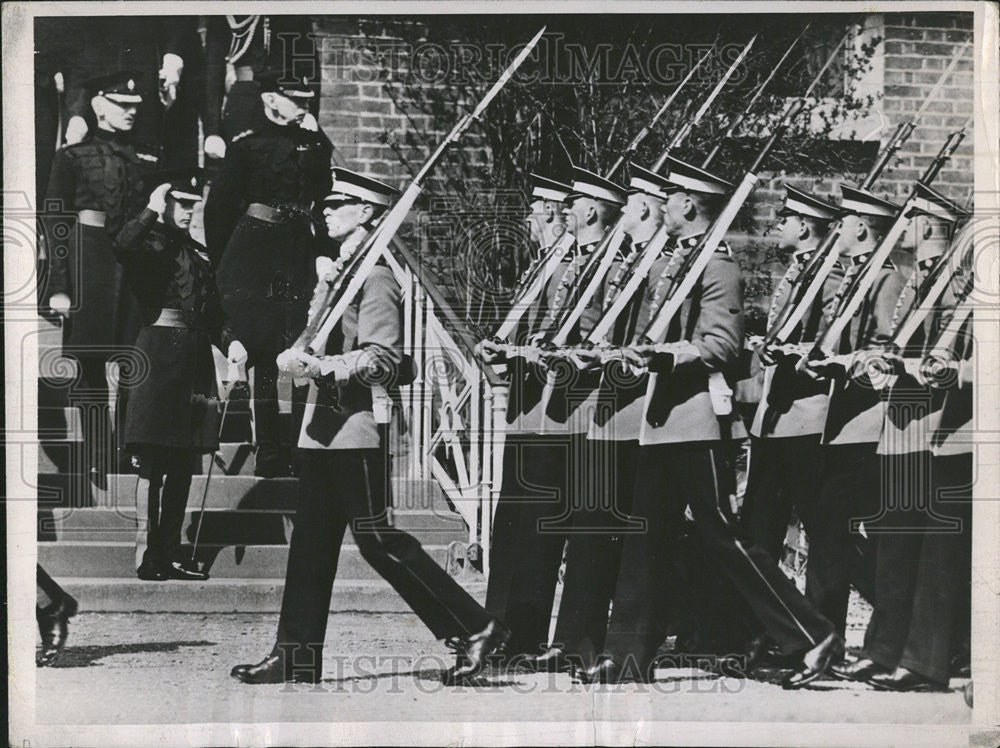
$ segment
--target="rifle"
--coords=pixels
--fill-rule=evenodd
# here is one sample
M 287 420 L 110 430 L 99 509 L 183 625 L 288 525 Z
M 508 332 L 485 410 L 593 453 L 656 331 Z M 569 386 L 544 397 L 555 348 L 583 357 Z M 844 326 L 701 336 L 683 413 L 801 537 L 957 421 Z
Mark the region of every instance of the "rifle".
M 580 273 L 579 282 L 572 291 L 577 297 L 577 302 L 559 320 L 549 341 L 552 345 L 559 346 L 564 345 L 570 333 L 582 315 L 606 275 L 623 240 L 622 220 L 620 217 L 613 227 L 606 233 L 605 237 L 588 259 L 588 263 Z M 755 34 L 749 41 L 692 118 L 688 119 L 671 140 L 654 165 L 652 171 L 660 171 L 670 155 L 686 138 L 703 117 L 755 43 L 757 37 Z
M 762 347 L 769 347 L 787 342 L 801 321 L 812 307 L 827 278 L 839 260 L 839 253 L 835 250 L 840 234 L 839 224 L 832 227 L 813 253 L 794 287 L 790 289 L 786 300 L 762 342 Z M 891 160 L 914 131 L 916 125 L 961 58 L 968 44 L 957 50 L 950 63 L 913 117 L 899 125 L 878 159 L 860 185 L 861 190 L 870 190 Z
M 508 337 L 516 327 L 526 308 L 534 301 L 556 269 L 569 248 L 560 246 L 561 242 L 558 243 L 541 254 L 536 264 L 529 269 L 509 312 L 494 337 L 497 341 Z M 605 179 L 612 179 L 622 167 L 630 155 L 637 151 L 642 142 L 650 135 L 655 125 L 667 111 L 687 84 L 713 51 L 714 47 L 704 54 L 667 98 L 648 123 L 639 131 L 616 161 L 604 175 Z M 587 272 L 589 265 L 584 268 L 583 273 Z
M 968 242 L 961 233 L 941 256 L 937 258 L 915 291 L 909 306 L 901 316 L 887 345 L 888 350 L 900 354 L 905 350 L 914 334 L 920 329 L 928 315 L 932 312 L 945 290 L 955 281 L 971 282 L 971 276 L 965 269 L 973 260 L 971 253 L 972 248 L 971 235 L 967 235 Z M 959 295 L 965 294 L 964 283 Z
M 315 351 L 319 348 L 318 341 L 325 341 L 344 312 L 361 288 L 362 284 L 386 249 L 423 189 L 423 183 L 439 162 L 447 150 L 482 114 L 528 56 L 544 32 L 544 26 L 521 51 L 473 110 L 462 117 L 419 170 L 403 193 L 390 210 L 386 212 L 376 228 L 352 258 L 353 273 L 342 292 L 338 293 L 335 301 L 325 307 L 308 326 L 316 332 L 308 339 L 301 335 L 297 344 L 305 345 L 305 351 Z M 347 277 L 347 272 L 341 274 L 342 279 Z
M 616 321 L 648 274 L 656 258 L 668 240 L 665 230 L 661 227 L 648 243 L 643 252 L 636 260 L 628 280 L 616 292 L 615 298 L 606 308 L 602 317 L 588 336 L 586 343 L 596 346 L 606 344 L 608 335 L 613 328 Z M 794 48 L 803 37 L 811 24 L 807 23 L 799 34 L 791 43 L 768 76 L 747 101 L 743 109 L 732 121 L 719 141 L 701 164 L 701 169 L 707 169 L 721 150 L 722 145 L 731 138 L 745 119 L 748 113 L 773 79 Z M 693 259 L 693 252 L 686 259 L 680 270 L 681 275 L 686 272 L 688 263 Z M 661 158 L 660 167 L 666 159 Z
M 951 316 L 928 347 L 920 365 L 919 374 L 922 381 L 931 387 L 942 388 L 954 384 L 954 366 L 956 362 L 953 347 L 964 325 L 970 320 L 973 310 L 973 303 L 968 297 L 974 285 L 970 282 L 958 301 Z
M 965 131 L 971 122 L 971 116 L 962 127 L 949 135 L 946 141 L 897 213 L 892 225 L 875 250 L 865 260 L 862 268 L 845 294 L 839 307 L 832 315 L 826 328 L 822 330 L 808 356 L 798 362 L 797 367 L 800 371 L 807 361 L 832 356 L 841 336 L 855 314 L 860 308 L 866 297 L 868 290 L 873 286 L 884 263 L 911 220 L 911 210 L 922 197 L 924 187 L 930 185 L 965 137 Z

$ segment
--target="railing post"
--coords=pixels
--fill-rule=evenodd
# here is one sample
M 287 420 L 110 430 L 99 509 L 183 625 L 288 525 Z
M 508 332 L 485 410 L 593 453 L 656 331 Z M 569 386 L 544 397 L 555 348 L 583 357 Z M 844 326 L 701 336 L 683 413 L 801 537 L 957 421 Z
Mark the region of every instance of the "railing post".
M 481 448 L 481 458 L 482 472 L 476 493 L 478 502 L 478 514 L 480 519 L 478 531 L 480 547 L 485 549 L 488 542 L 492 524 L 489 509 L 490 486 L 493 480 L 491 453 L 491 433 L 493 426 L 493 391 L 481 372 L 477 372 L 477 380 L 483 392 L 482 417 L 482 426 L 481 431 L 477 431 L 477 436 L 481 434 L 480 444 L 476 446 L 477 450 Z M 478 413 L 479 408 L 478 399 L 474 399 L 472 403 Z M 477 538 L 470 536 L 470 542 L 475 542 Z
M 439 369 L 438 365 L 433 365 L 434 377 L 431 388 L 424 387 L 422 391 L 423 405 L 422 409 L 423 417 L 421 433 L 421 469 L 423 479 L 432 474 L 430 468 L 430 445 L 432 433 L 434 394 L 434 387 L 438 387 Z M 429 320 L 433 313 L 432 302 L 425 294 L 422 286 L 418 286 L 420 306 L 422 313 L 419 317 L 422 339 L 424 343 L 425 355 L 429 354 L 431 358 L 444 354 L 439 343 L 434 351 L 430 345 L 431 337 Z
M 411 434 L 412 444 L 412 478 L 421 479 L 426 478 L 425 461 L 425 453 L 427 445 L 424 439 L 425 401 L 427 400 L 428 350 L 425 328 L 423 324 L 423 309 L 422 288 L 414 277 L 413 282 L 413 337 L 417 359 L 418 370 L 412 388 L 413 397 Z
M 505 439 L 505 431 L 508 388 L 506 384 L 495 384 L 490 388 L 492 396 L 490 405 L 492 413 L 489 432 L 484 430 L 484 442 L 488 439 L 491 465 L 491 481 L 486 485 L 488 499 L 483 508 L 482 520 L 483 528 L 481 544 L 483 551 L 483 574 L 489 579 L 489 570 L 492 523 L 495 509 L 501 493 L 503 473 L 503 454 Z

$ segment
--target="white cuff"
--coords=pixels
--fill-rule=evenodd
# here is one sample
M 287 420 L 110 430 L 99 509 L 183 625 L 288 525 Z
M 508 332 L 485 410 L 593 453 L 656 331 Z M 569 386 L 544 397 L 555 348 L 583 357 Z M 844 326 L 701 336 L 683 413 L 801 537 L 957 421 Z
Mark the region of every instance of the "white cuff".
M 321 358 L 319 366 L 321 376 L 325 377 L 332 375 L 338 385 L 346 384 L 350 378 L 351 371 L 343 357 L 339 356 L 330 356 Z

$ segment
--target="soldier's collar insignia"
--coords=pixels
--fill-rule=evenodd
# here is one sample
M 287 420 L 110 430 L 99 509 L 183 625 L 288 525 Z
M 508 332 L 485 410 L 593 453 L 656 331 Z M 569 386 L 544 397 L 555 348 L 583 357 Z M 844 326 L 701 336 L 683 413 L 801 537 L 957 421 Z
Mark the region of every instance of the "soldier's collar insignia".
M 696 234 L 688 237 L 680 238 L 676 242 L 678 247 L 685 248 L 692 248 L 697 245 L 703 234 Z

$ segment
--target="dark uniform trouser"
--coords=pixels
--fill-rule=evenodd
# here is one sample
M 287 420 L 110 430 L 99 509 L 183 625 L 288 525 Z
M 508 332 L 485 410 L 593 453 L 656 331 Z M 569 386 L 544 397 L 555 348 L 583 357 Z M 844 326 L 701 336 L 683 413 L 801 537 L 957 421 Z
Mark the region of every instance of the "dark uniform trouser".
M 253 394 L 255 439 L 258 448 L 256 461 L 258 465 L 282 459 L 280 448 L 282 444 L 292 444 L 294 440 L 291 435 L 297 435 L 302 421 L 306 388 L 300 387 L 292 387 L 292 423 L 290 435 L 281 433 L 278 394 L 278 384 L 279 374 L 276 361 L 278 353 L 253 349 L 248 352 L 247 368 L 254 370 L 254 383 Z
M 139 510 L 145 497 L 147 519 L 146 546 L 142 553 L 141 564 L 161 568 L 175 561 L 180 561 L 181 535 L 193 472 L 198 456 L 193 450 L 167 447 L 148 447 L 142 451 L 140 477 L 149 483 L 146 497 L 138 496 Z
M 504 621 L 512 633 L 506 651 L 510 656 L 539 654 L 547 644 L 555 593 L 566 537 L 567 502 L 574 454 L 582 454 L 586 444 L 585 435 L 547 435 L 525 434 L 505 443 L 502 494 L 495 514 L 490 576 L 487 593 L 486 607 L 490 614 Z
M 284 655 L 286 671 L 303 670 L 320 675 L 322 671 L 322 653 L 334 579 L 345 530 L 349 525 L 363 558 L 390 583 L 437 639 L 469 636 L 483 630 L 491 619 L 484 609 L 425 552 L 416 538 L 387 524 L 387 508 L 391 503 L 386 450 L 377 448 L 341 450 L 303 450 L 298 502 L 291 542 L 275 651 Z
M 865 637 L 864 655 L 889 669 L 901 666 L 939 683 L 947 683 L 956 642 L 967 636 L 971 555 L 971 510 L 972 454 L 933 457 L 930 501 L 910 503 L 896 502 L 883 519 L 887 527 L 894 523 L 901 531 L 878 534 L 878 554 L 876 604 Z
M 777 562 L 781 560 L 784 544 L 793 509 L 805 526 L 807 532 L 811 532 L 817 496 L 815 479 L 821 469 L 822 455 L 819 434 L 793 437 L 760 438 L 752 436 L 748 477 L 740 520 L 740 533 L 751 539 Z
M 102 473 L 111 472 L 111 459 L 120 457 L 124 430 L 124 418 L 127 388 L 123 384 L 119 386 L 113 427 L 110 413 L 108 384 L 106 370 L 107 359 L 103 356 L 78 356 L 80 379 L 73 389 L 72 402 L 80 409 L 85 466 L 96 468 Z
M 614 593 L 624 540 L 628 533 L 642 530 L 642 524 L 629 520 L 639 441 L 616 441 L 588 440 L 582 474 L 574 476 L 572 483 L 576 493 L 570 498 L 564 584 L 553 642 L 570 655 L 580 657 L 584 667 L 590 667 L 603 648 L 608 626 L 609 607 Z
M 631 516 L 647 522 L 646 532 L 627 536 L 618 577 L 605 652 L 621 664 L 648 667 L 665 635 L 666 610 L 671 603 L 666 585 L 671 575 L 670 553 L 683 529 L 685 505 L 691 508 L 698 540 L 730 579 L 784 653 L 798 653 L 820 643 L 834 628 L 810 606 L 763 549 L 739 542 L 717 506 L 726 475 L 725 453 L 718 441 L 640 446 Z
M 813 511 L 814 519 L 813 526 L 806 525 L 809 542 L 806 582 L 806 595 L 814 607 L 835 625 L 837 631 L 843 636 L 845 630 L 851 582 L 869 602 L 875 603 L 874 572 L 876 560 L 876 544 L 869 531 L 882 506 L 882 474 L 876 443 L 824 445 L 818 500 Z M 865 519 L 867 539 L 852 524 Z
M 38 591 L 36 607 L 40 609 L 48 608 L 53 604 L 57 603 L 64 599 L 67 595 L 58 583 L 55 582 L 40 565 L 36 564 L 36 593 Z

